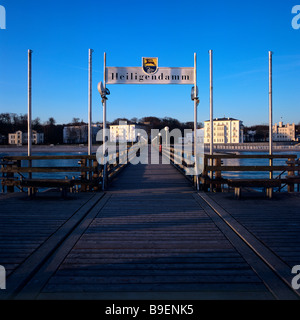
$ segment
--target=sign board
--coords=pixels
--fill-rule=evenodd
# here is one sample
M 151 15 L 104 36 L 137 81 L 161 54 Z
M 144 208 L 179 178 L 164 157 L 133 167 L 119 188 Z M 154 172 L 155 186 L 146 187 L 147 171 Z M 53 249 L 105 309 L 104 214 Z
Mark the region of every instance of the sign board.
M 105 78 L 107 84 L 190 84 L 194 84 L 194 68 L 192 67 L 180 68 L 158 67 L 158 58 L 148 58 L 142 57 L 142 67 L 105 67 Z
M 155 74 L 147 74 L 144 72 L 142 67 L 106 67 L 106 83 L 109 84 L 189 84 L 189 85 L 194 83 L 194 68 L 172 68 L 160 67 Z

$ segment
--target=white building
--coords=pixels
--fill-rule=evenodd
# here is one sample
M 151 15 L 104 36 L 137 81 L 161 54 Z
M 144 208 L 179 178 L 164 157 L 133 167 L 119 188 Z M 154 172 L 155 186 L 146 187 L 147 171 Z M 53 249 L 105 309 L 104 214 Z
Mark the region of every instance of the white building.
M 24 133 L 21 131 L 17 131 L 17 132 L 9 134 L 8 137 L 8 142 L 9 144 L 18 145 L 27 144 L 28 142 L 28 132 Z M 32 144 L 43 144 L 44 142 L 44 133 L 39 133 L 34 130 L 32 132 Z
M 129 124 L 128 125 L 126 121 L 124 122 L 120 122 L 119 125 L 110 125 L 110 142 L 135 142 L 137 141 L 139 136 L 144 137 L 142 138 L 147 139 L 147 135 L 146 128 L 144 125 L 134 124 Z
M 63 143 L 68 144 L 83 144 L 88 143 L 88 125 L 80 125 L 76 126 L 67 126 L 63 128 Z M 92 135 L 92 142 L 95 143 L 96 141 L 96 136 L 98 132 L 102 127 L 102 125 L 94 124 L 91 125 Z
M 289 124 L 283 125 L 283 122 L 279 122 L 279 124 L 275 123 L 273 126 L 273 131 L 272 129 L 273 135 L 273 140 L 276 141 L 295 141 L 296 135 L 295 124 Z
M 213 144 L 239 143 L 243 143 L 243 121 L 231 118 L 217 118 L 213 120 Z M 204 143 L 209 144 L 210 142 L 210 121 L 204 121 Z

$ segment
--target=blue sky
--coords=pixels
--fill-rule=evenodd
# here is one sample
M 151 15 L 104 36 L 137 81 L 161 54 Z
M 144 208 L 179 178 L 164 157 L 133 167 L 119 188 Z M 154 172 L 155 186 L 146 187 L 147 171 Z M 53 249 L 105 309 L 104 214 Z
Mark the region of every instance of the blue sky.
M 193 52 L 197 53 L 198 68 L 197 72 L 200 102 L 198 109 L 198 119 L 203 122 L 209 118 L 209 61 L 208 50 L 214 50 L 214 116 L 238 118 L 248 125 L 268 123 L 268 50 L 273 51 L 274 122 L 300 122 L 299 76 L 300 70 L 300 31 L 292 28 L 292 7 L 300 4 L 300 0 L 254 0 L 250 2 L 217 0 L 213 1 L 179 0 L 128 1 L 114 0 L 107 1 L 97 0 L 74 1 L 42 0 L 0 0 L 0 4 L 6 8 L 7 30 L 0 30 L 0 112 L 27 113 L 27 49 L 33 49 L 33 118 L 40 117 L 43 122 L 53 116 L 58 123 L 68 123 L 75 117 L 88 121 L 88 48 L 94 49 L 93 60 L 93 121 L 102 121 L 102 107 L 97 87 L 98 82 L 103 80 L 103 52 L 107 53 L 107 66 L 140 66 L 142 57 L 158 57 L 160 67 L 193 67 Z M 107 105 L 107 119 L 111 121 L 118 117 L 139 118 L 144 116 L 173 117 L 183 121 L 193 121 L 193 103 L 190 98 L 191 85 L 109 85 L 111 93 Z

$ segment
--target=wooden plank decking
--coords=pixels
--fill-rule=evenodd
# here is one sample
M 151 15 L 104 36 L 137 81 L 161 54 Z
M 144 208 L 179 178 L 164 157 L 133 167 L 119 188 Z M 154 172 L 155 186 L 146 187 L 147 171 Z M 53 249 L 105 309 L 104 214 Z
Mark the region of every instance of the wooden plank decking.
M 247 197 L 237 202 L 239 203 L 233 205 L 232 200 L 232 195 L 227 193 L 218 193 L 210 194 L 211 202 L 215 205 L 220 205 L 237 221 L 246 228 L 267 247 L 271 249 L 290 269 L 295 265 L 300 265 L 300 193 L 275 193 L 273 200 L 266 199 L 259 193 L 248 192 Z
M 207 200 L 196 192 L 185 178 L 171 165 L 131 165 L 118 176 L 106 194 L 79 194 L 72 200 L 38 198 L 32 201 L 25 201 L 22 196 L 18 195 L 0 197 L 1 212 L 0 217 L 4 223 L 0 239 L 0 263 L 8 269 L 7 292 L 1 291 L 0 298 L 35 299 L 221 299 L 295 299 L 299 297 L 276 273 L 276 265 L 273 270 L 214 209 Z M 277 236 L 277 241 L 283 240 L 283 251 L 290 257 L 289 266 L 297 262 L 298 257 L 296 245 L 289 245 L 289 238 Z M 248 211 L 245 221 L 246 226 L 256 224 L 257 215 L 262 214 L 253 210 L 253 221 Z M 273 223 L 268 215 L 263 228 L 268 231 L 280 223 Z M 291 227 L 296 234 L 299 227 L 287 224 L 285 228 Z M 298 224 L 300 213 L 298 213 L 292 223 Z M 230 213 L 230 200 L 226 199 L 226 207 Z M 249 236 L 262 236 L 254 230 Z M 231 205 L 240 205 L 236 201 L 232 199 Z M 270 245 L 265 241 L 261 250 Z M 238 219 L 237 224 L 245 223 Z M 279 211 L 280 220 L 284 219 Z

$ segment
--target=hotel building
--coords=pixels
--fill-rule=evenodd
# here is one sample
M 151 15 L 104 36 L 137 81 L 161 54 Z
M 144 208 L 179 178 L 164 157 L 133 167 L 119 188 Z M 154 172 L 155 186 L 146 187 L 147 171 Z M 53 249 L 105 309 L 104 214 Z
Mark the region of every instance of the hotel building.
M 216 144 L 239 143 L 243 143 L 243 121 L 231 118 L 217 118 L 213 120 L 213 143 Z M 211 139 L 210 134 L 210 121 L 204 121 L 204 143 L 209 144 Z

